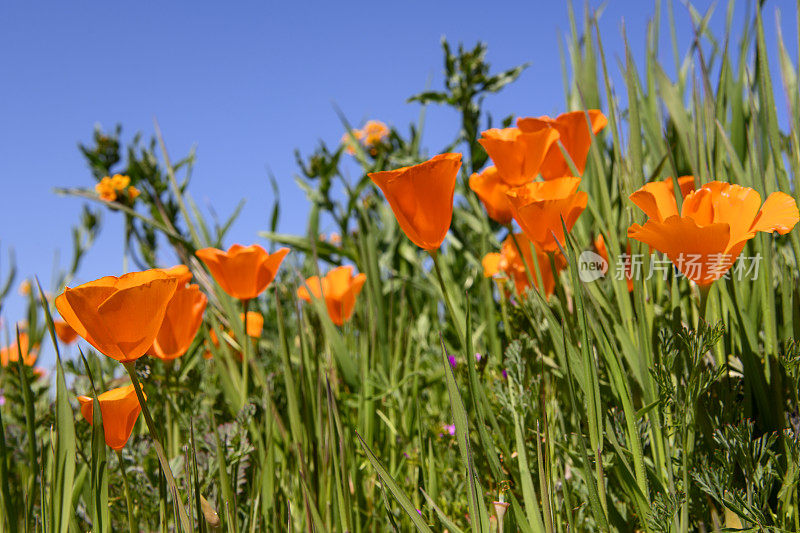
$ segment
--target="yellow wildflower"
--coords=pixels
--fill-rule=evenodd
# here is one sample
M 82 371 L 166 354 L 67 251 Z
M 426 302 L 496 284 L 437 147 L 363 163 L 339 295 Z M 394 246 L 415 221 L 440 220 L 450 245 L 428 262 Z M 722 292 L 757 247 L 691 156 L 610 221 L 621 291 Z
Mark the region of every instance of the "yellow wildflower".
M 112 202 L 116 200 L 117 196 L 115 189 L 112 183 L 112 179 L 106 176 L 100 182 L 95 185 L 95 189 L 100 198 L 106 201 Z
M 373 146 L 382 142 L 389 134 L 389 129 L 384 122 L 374 120 L 370 120 L 365 125 L 362 132 L 365 138 L 364 141 L 367 146 Z
M 18 290 L 19 294 L 25 296 L 29 295 L 31 291 L 31 284 L 29 280 L 23 280 L 20 284 Z
M 115 174 L 110 178 L 111 184 L 115 191 L 121 191 L 125 189 L 129 186 L 130 182 L 130 178 L 125 175 Z

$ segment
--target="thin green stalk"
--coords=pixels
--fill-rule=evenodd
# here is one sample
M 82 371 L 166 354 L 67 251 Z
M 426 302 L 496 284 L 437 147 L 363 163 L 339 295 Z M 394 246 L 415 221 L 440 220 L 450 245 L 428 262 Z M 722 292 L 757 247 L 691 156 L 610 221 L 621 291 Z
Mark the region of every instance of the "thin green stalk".
M 699 317 L 705 321 L 707 317 L 708 304 L 709 296 L 711 290 L 712 284 L 698 286 L 700 295 L 698 311 L 699 311 Z
M 130 377 L 135 390 L 144 415 L 147 427 L 152 439 L 155 450 L 165 476 L 167 483 L 172 494 L 174 504 L 177 509 L 182 529 L 187 532 L 192 530 L 179 492 L 173 475 L 159 438 L 157 436 L 157 432 L 139 382 L 135 369 L 135 361 L 128 361 L 123 364 Z
M 445 283 L 441 272 L 438 255 L 438 250 L 428 250 L 429 255 L 432 257 L 434 265 L 434 269 L 442 291 L 444 300 L 455 329 L 459 337 L 462 348 L 466 345 L 463 331 L 456 317 L 455 310 L 453 306 Z M 469 356 L 467 353 L 465 356 Z
M 243 392 L 241 396 L 242 400 L 242 404 L 238 407 L 243 408 L 247 403 L 249 383 L 250 348 L 250 339 L 247 330 L 249 300 L 247 299 L 242 300 L 244 333 L 241 344 L 242 344 L 243 357 L 242 370 L 242 382 Z
M 118 458 L 119 466 L 123 481 L 123 488 L 126 501 L 128 525 L 129 532 L 133 533 L 138 530 L 135 518 L 134 517 L 132 500 L 127 476 L 122 455 L 121 450 L 115 450 Z
M 167 172 L 167 174 L 173 194 L 178 204 L 179 209 L 184 217 L 187 227 L 191 235 L 193 243 L 197 247 L 201 247 L 201 241 L 194 225 L 193 221 L 185 204 L 183 194 L 178 185 L 174 172 L 158 122 L 154 118 L 154 127 L 161 150 Z

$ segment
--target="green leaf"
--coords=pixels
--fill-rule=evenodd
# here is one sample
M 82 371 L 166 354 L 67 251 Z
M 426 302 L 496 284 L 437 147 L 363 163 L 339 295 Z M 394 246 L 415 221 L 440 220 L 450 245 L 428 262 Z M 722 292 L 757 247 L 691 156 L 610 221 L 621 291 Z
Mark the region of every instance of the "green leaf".
M 362 438 L 360 434 L 356 431 L 356 435 L 369 461 L 375 469 L 383 485 L 390 491 L 417 529 L 418 531 L 427 533 L 432 531 L 419 514 L 411 501 L 387 471 L 382 464 Z

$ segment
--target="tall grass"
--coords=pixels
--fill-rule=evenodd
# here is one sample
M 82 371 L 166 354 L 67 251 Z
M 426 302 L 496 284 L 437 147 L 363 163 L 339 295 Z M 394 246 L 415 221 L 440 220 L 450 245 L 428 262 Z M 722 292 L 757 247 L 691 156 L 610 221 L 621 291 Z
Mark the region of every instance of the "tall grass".
M 126 255 L 132 268 L 149 268 L 172 256 L 189 266 L 210 300 L 204 325 L 189 353 L 171 364 L 144 357 L 135 364 L 182 500 L 173 497 L 142 421 L 121 453 L 112 455 L 103 445 L 101 419 L 91 427 L 77 415 L 76 394 L 92 395 L 125 380 L 120 365 L 91 350 L 67 358 L 52 332 L 52 298 L 33 290 L 26 326 L 33 341 L 54 343 L 57 356 L 55 379 L 42 379 L 23 364 L 8 365 L 0 374 L 5 403 L 0 407 L 0 531 L 181 531 L 180 508 L 186 509 L 191 529 L 203 531 L 363 531 L 412 530 L 562 532 L 575 530 L 672 532 L 733 529 L 800 531 L 800 349 L 799 238 L 796 230 L 781 238 L 763 234 L 750 242 L 742 255 L 763 257 L 756 279 L 716 281 L 707 296 L 676 275 L 635 280 L 632 292 L 613 274 L 591 284 L 580 280 L 577 257 L 601 233 L 613 258 L 625 250 L 627 226 L 644 219 L 626 198 L 649 179 L 693 174 L 699 181 L 728 180 L 767 194 L 780 189 L 800 199 L 800 100 L 796 66 L 780 33 L 766 28 L 761 8 L 748 13 L 741 35 L 732 34 L 734 1 L 721 13 L 691 11 L 695 42 L 679 56 L 672 3 L 656 3 L 645 43 L 628 43 L 620 60 L 607 56 L 594 12 L 571 13 L 564 58 L 567 80 L 565 109 L 603 108 L 610 126 L 593 142 L 582 184 L 590 202 L 563 250 L 569 262 L 549 300 L 536 290 L 510 296 L 482 275 L 481 258 L 498 247 L 508 230 L 489 220 L 465 180 L 488 161 L 477 139 L 489 121 L 482 103 L 518 77 L 525 66 L 494 74 L 482 45 L 454 50 L 444 41 L 445 88 L 412 96 L 412 101 L 453 107 L 459 114 L 451 148 L 465 152 L 451 230 L 436 265 L 407 240 L 367 173 L 419 162 L 431 155 L 420 143 L 422 120 L 405 131 L 396 129 L 371 151 L 356 143 L 353 154 L 325 145 L 298 160 L 310 207 L 306 236 L 276 233 L 281 204 L 276 200 L 264 239 L 294 249 L 272 289 L 249 305 L 266 317 L 263 335 L 247 345 L 239 302 L 225 295 L 193 255 L 202 246 L 221 246 L 238 211 L 222 223 L 202 215 L 189 191 L 193 155 L 172 164 L 160 131 L 153 142 L 120 146 L 119 132 L 96 132 L 93 144 L 81 147 L 96 180 L 119 171 L 143 194 L 131 202 L 100 200 L 91 187 L 59 191 L 94 201 L 75 231 L 75 261 L 53 288 L 58 291 L 72 278 L 97 229 L 97 210 L 111 209 L 125 218 Z M 338 328 L 319 303 L 303 306 L 295 294 L 303 279 L 338 264 L 353 264 L 368 277 L 352 320 Z M 665 25 L 672 36 L 677 77 L 668 77 L 657 44 Z M 772 80 L 767 41 L 778 40 L 781 80 Z M 775 110 L 778 98 L 788 102 L 788 129 L 781 129 Z M 726 17 L 725 35 L 711 35 L 710 16 Z M 322 225 L 337 227 L 339 242 L 319 236 Z M 356 180 L 346 177 L 347 157 L 360 167 Z M 644 65 L 636 66 L 631 47 L 644 48 Z M 632 241 L 632 253 L 646 253 L 644 246 Z M 619 71 L 624 86 L 610 83 Z

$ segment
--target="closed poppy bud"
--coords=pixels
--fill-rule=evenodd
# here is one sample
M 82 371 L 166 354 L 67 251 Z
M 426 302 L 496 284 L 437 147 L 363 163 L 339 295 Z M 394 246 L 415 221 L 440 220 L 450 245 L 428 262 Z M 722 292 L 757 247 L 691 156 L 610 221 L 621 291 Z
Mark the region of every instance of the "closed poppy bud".
M 555 251 L 558 247 L 556 240 L 563 245 L 564 241 L 562 218 L 568 232 L 587 205 L 588 196 L 584 191 L 577 192 L 581 179 L 576 177 L 564 177 L 547 181 L 533 182 L 510 190 L 507 194 L 511 204 L 514 217 L 527 237 L 545 251 Z
M 264 318 L 262 314 L 254 311 L 248 311 L 246 323 L 247 331 L 247 336 L 255 338 L 260 338 L 263 330 Z M 244 323 L 245 317 L 244 312 L 240 314 L 240 318 Z
M 501 224 L 508 224 L 512 219 L 511 207 L 508 199 L 506 193 L 511 187 L 502 180 L 495 166 L 490 166 L 483 170 L 480 174 L 476 173 L 472 174 L 469 181 L 469 186 L 478 196 L 482 202 L 490 218 Z
M 61 320 L 55 320 L 54 325 L 56 334 L 61 341 L 66 344 L 70 344 L 74 342 L 77 338 L 77 332 L 65 322 Z
M 24 332 L 19 332 L 19 344 L 15 341 L 7 347 L 0 349 L 0 366 L 6 367 L 11 363 L 16 363 L 21 357 L 23 365 L 32 366 L 36 363 L 38 356 L 38 344 L 31 347 L 28 334 Z
M 191 345 L 200 327 L 207 304 L 207 298 L 200 290 L 198 285 L 191 285 L 187 287 L 178 288 L 169 303 L 160 329 L 151 349 L 148 353 L 163 360 L 170 360 L 184 355 Z
M 55 301 L 56 307 L 64 320 L 83 338 L 103 354 L 121 362 L 133 361 L 144 355 L 153 343 L 161 327 L 167 307 L 176 290 L 177 280 L 160 270 L 155 269 L 141 272 L 134 272 L 118 277 L 109 276 L 72 288 L 67 288 Z
M 511 186 L 520 186 L 536 178 L 540 171 L 540 167 L 549 149 L 558 138 L 558 132 L 551 128 L 544 128 L 538 131 L 525 132 L 518 128 L 506 128 L 504 129 L 490 129 L 483 132 L 481 137 L 478 141 L 484 148 L 496 167 L 502 180 Z
M 449 229 L 452 217 L 455 184 L 462 157 L 460 153 L 447 153 L 438 155 L 423 163 L 394 170 L 368 174 L 370 178 L 383 192 L 401 228 L 413 243 L 426 250 L 435 250 L 439 248 Z
M 259 245 L 243 246 L 235 244 L 225 251 L 214 248 L 205 248 L 197 251 L 196 255 L 204 262 L 219 285 L 228 295 L 241 300 L 247 300 L 255 298 L 265 290 L 274 279 L 282 261 L 289 252 L 289 248 L 282 248 L 270 254 Z
M 360 293 L 367 276 L 363 273 L 353 276 L 353 268 L 349 266 L 342 266 L 331 270 L 321 281 L 317 275 L 306 279 L 306 286 L 301 286 L 297 291 L 298 297 L 311 303 L 311 294 L 316 298 L 324 298 L 327 310 L 332 322 L 340 327 L 345 321 L 349 320 L 353 312 L 357 295 Z
M 598 134 L 607 124 L 607 118 L 598 110 L 568 112 L 560 115 L 555 119 L 546 116 L 535 118 L 518 118 L 517 125 L 521 131 L 530 133 L 548 129 L 555 129 L 559 134 L 559 141 L 581 175 L 583 174 L 592 139 L 587 122 L 587 114 L 591 128 L 591 134 Z M 549 148 L 540 168 L 540 173 L 545 180 L 572 175 L 572 171 L 564 156 L 558 143 L 554 143 Z
M 141 408 L 133 384 L 124 387 L 116 388 L 100 394 L 97 399 L 100 406 L 106 444 L 114 450 L 121 450 L 128 441 L 140 412 Z M 93 424 L 93 398 L 85 396 L 78 396 L 82 415 L 89 424 Z
M 782 192 L 771 193 L 762 206 L 760 194 L 751 188 L 714 181 L 686 195 L 683 202 L 680 215 L 663 211 L 663 202 L 654 211 L 652 203 L 641 203 L 641 198 L 634 198 L 644 187 L 630 197 L 651 217 L 644 225 L 634 224 L 629 227 L 628 236 L 663 252 L 687 278 L 702 286 L 710 284 L 728 271 L 748 241 L 759 232 L 786 234 L 795 226 L 800 218 L 796 202 L 792 197 Z

